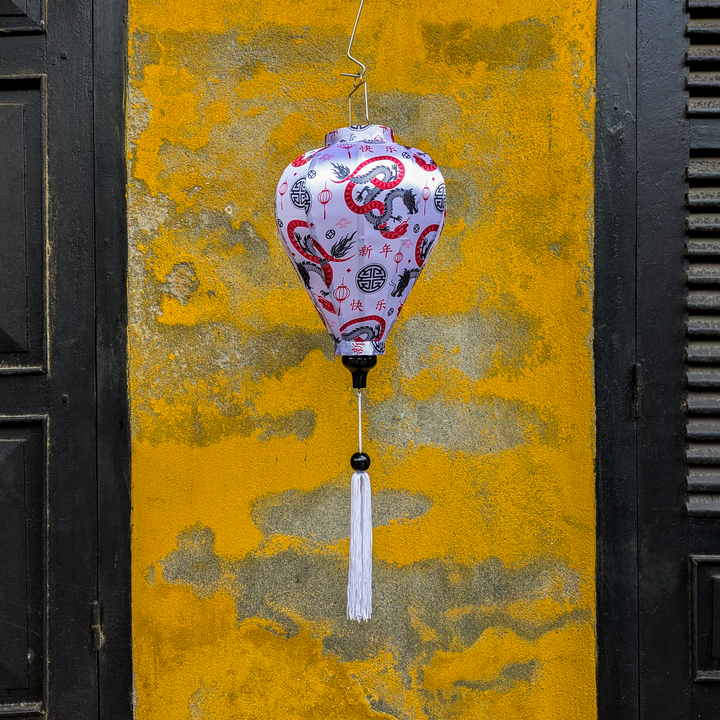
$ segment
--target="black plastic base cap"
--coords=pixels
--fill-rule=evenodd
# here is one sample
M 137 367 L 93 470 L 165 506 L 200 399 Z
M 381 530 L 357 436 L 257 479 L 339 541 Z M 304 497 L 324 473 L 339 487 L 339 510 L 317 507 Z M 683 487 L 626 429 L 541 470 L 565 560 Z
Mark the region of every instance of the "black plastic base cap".
M 351 371 L 353 380 L 353 389 L 359 389 L 366 388 L 367 373 L 377 364 L 377 356 L 370 356 L 361 355 L 357 356 L 342 356 L 343 365 Z
M 354 471 L 359 472 L 363 472 L 367 471 L 369 467 L 371 462 L 370 457 L 366 453 L 362 452 L 356 452 L 351 458 L 351 466 Z

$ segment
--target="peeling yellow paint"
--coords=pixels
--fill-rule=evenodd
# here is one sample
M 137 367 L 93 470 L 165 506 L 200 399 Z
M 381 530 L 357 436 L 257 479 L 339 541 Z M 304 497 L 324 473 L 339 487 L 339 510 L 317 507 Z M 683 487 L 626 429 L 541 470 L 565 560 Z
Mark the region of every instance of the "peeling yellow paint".
M 356 52 L 368 62 L 373 119 L 393 127 L 401 140 L 428 151 L 441 166 L 448 185 L 448 222 L 441 242 L 406 305 L 370 382 L 365 429 L 375 493 L 375 610 L 372 622 L 358 627 L 344 620 L 343 590 L 348 550 L 342 519 L 357 423 L 348 372 L 332 356 L 332 345 L 276 239 L 272 208 L 276 179 L 289 160 L 320 143 L 326 131 L 345 124 L 344 52 L 357 5 L 350 1 L 131 0 L 128 141 L 130 368 L 133 433 L 133 623 L 138 720 L 261 718 L 340 718 L 588 720 L 595 717 L 593 397 L 592 374 L 592 198 L 595 2 L 544 0 L 365 5 Z

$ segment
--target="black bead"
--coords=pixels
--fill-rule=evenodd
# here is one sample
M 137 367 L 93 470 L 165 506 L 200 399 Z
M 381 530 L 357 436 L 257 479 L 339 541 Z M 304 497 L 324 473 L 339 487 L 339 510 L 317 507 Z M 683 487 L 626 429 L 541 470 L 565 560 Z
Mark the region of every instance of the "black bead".
M 351 468 L 357 472 L 363 472 L 367 471 L 369 467 L 371 462 L 370 457 L 366 453 L 362 452 L 357 452 L 352 456 L 351 461 Z

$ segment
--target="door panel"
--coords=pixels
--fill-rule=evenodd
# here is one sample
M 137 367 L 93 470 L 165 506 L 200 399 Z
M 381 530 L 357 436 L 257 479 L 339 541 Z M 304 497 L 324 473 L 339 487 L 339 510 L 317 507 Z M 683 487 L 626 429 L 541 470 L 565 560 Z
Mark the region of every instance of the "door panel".
M 25 184 L 24 121 L 23 104 L 0 104 L 0 186 L 6 190 L 0 196 L 0 215 L 4 220 L 3 231 L 5 235 L 3 261 L 0 265 L 0 353 L 27 352 L 27 312 L 25 216 L 24 209 Z
M 11 33 L 39 31 L 44 28 L 44 0 L 0 0 L 0 31 Z
M 44 641 L 43 603 L 45 540 L 44 534 L 45 478 L 45 423 L 43 419 L 5 420 L 0 422 L 0 552 L 0 576 L 3 580 L 0 591 L 0 688 L 4 692 L 5 702 L 41 704 L 43 694 L 42 671 L 47 654 Z
M 25 444 L 23 440 L 0 440 L 0 545 L 3 549 L 0 559 L 0 574 L 4 579 L 0 596 L 0 631 L 4 642 L 0 648 L 0 689 L 26 688 L 28 684 L 27 656 L 28 652 L 28 616 L 26 582 L 27 575 L 25 497 Z
M 2 262 L 0 266 L 0 373 L 17 372 L 40 372 L 45 364 L 45 245 L 45 175 L 44 78 L 39 76 L 0 78 L 0 188 L 0 216 L 2 220 Z

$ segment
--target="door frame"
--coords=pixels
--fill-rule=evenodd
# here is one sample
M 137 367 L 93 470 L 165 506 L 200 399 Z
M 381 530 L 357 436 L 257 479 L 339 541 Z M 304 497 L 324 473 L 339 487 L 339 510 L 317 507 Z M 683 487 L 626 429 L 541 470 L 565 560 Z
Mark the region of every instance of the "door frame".
M 125 122 L 128 51 L 127 0 L 93 0 L 93 56 L 96 298 L 98 539 L 98 595 L 103 647 L 98 653 L 99 719 L 104 720 L 130 720 L 134 717 L 133 696 L 131 603 L 131 519 L 130 426 L 127 369 L 127 278 L 128 248 L 127 233 Z
M 597 704 L 599 720 L 636 720 L 639 716 L 639 655 L 636 421 L 642 414 L 642 370 L 638 368 L 636 352 L 637 173 L 636 20 L 636 0 L 598 0 L 596 48 L 595 180 L 595 242 L 594 342 L 596 423 L 596 520 Z

